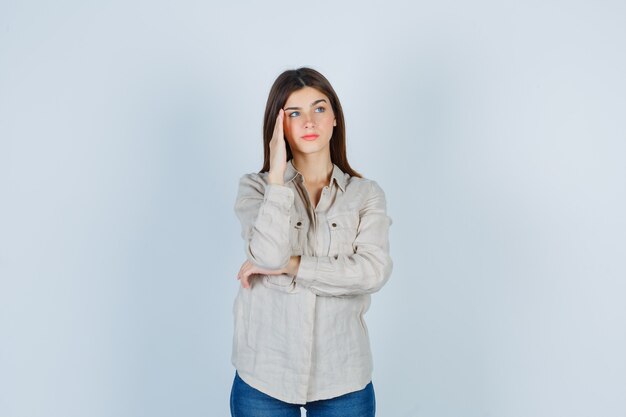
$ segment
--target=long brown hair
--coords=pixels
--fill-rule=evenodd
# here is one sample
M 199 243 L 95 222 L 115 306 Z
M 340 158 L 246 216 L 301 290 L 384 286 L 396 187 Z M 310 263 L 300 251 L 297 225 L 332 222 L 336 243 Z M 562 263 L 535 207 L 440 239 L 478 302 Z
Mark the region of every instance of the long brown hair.
M 310 68 L 303 67 L 298 69 L 285 71 L 278 76 L 271 88 L 266 105 L 264 117 L 263 130 L 264 162 L 260 173 L 270 171 L 270 151 L 269 144 L 272 138 L 274 128 L 279 110 L 284 106 L 288 98 L 293 92 L 305 87 L 312 87 L 324 94 L 329 98 L 337 123 L 334 128 L 330 143 L 330 152 L 331 162 L 337 165 L 343 172 L 358 178 L 363 176 L 349 166 L 346 154 L 345 133 L 345 123 L 342 108 L 338 96 L 329 82 L 321 73 Z M 286 141 L 287 161 L 294 158 L 289 145 Z

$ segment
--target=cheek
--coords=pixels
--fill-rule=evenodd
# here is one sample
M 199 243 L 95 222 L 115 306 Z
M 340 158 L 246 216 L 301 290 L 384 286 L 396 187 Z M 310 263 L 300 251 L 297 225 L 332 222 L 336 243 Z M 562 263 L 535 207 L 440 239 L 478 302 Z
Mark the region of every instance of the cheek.
M 325 126 L 333 127 L 334 117 L 335 116 L 331 113 L 326 113 L 328 114 L 325 114 L 320 118 L 319 123 L 323 124 Z

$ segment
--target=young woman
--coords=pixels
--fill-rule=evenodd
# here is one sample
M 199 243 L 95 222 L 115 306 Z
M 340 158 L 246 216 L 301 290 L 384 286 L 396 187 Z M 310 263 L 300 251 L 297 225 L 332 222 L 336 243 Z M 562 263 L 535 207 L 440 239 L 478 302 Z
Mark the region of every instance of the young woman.
M 370 294 L 379 290 L 389 278 L 392 270 L 392 261 L 389 255 L 388 231 L 392 221 L 386 212 L 385 193 L 375 181 L 364 178 L 349 166 L 346 156 L 344 115 L 338 97 L 325 77 L 313 69 L 302 68 L 283 72 L 273 84 L 266 105 L 263 130 L 264 164 L 261 172 L 244 175 L 240 181 L 235 211 L 241 223 L 246 257 L 238 275 L 241 285 L 233 309 L 235 325 L 232 359 L 236 372 L 231 394 L 231 412 L 234 417 L 262 416 L 281 417 L 300 416 L 300 406 L 305 407 L 308 416 L 370 417 L 375 415 L 375 399 L 372 382 L 372 361 L 367 328 L 363 317 L 370 304 Z

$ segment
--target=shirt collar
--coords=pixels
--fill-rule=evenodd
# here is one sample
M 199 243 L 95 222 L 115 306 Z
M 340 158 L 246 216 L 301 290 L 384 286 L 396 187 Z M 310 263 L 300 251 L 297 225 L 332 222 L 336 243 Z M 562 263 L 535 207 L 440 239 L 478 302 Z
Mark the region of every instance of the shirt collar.
M 346 181 L 344 172 L 335 164 L 333 164 L 333 169 L 331 177 L 331 184 L 333 179 L 342 191 L 345 192 Z M 297 171 L 293 164 L 293 159 L 290 159 L 287 163 L 287 165 L 284 176 L 284 182 L 285 184 L 293 180 L 298 176 L 303 177 L 301 173 Z

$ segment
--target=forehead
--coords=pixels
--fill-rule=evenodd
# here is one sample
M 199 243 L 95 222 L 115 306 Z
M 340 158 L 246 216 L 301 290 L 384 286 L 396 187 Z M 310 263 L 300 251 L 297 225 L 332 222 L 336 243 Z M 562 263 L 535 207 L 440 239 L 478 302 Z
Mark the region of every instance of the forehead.
M 297 107 L 307 107 L 313 102 L 320 99 L 326 99 L 329 104 L 330 102 L 328 97 L 317 89 L 307 86 L 293 92 L 288 98 L 285 104 L 286 107 L 292 106 Z

